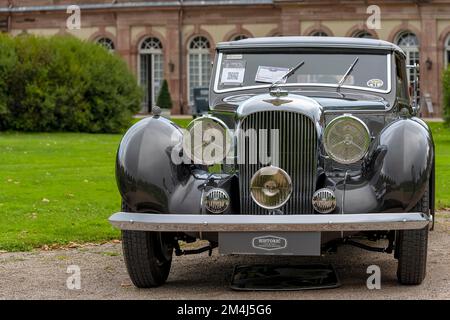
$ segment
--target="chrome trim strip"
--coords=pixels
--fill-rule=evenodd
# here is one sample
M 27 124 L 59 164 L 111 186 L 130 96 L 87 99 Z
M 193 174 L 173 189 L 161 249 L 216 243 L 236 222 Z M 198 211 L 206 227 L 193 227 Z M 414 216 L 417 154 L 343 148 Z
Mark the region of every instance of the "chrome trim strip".
M 399 53 L 406 57 L 405 53 L 401 48 L 394 44 L 383 40 L 372 40 L 364 43 L 356 38 L 350 38 L 351 42 L 334 42 L 331 40 L 349 40 L 349 37 L 329 37 L 325 38 L 297 36 L 285 36 L 281 37 L 274 37 L 278 40 L 274 41 L 272 37 L 270 37 L 271 41 L 267 41 L 269 38 L 265 37 L 267 42 L 262 42 L 256 43 L 257 38 L 253 38 L 239 41 L 219 42 L 216 47 L 218 50 L 237 49 L 244 49 L 248 48 L 255 49 L 260 48 L 264 49 L 271 48 L 321 48 L 325 47 L 330 48 L 351 48 L 389 51 L 393 52 L 394 51 Z
M 323 112 L 325 115 L 330 114 L 332 115 L 335 114 L 339 115 L 344 113 L 355 114 L 361 114 L 368 115 L 366 114 L 375 115 L 383 115 L 389 110 L 393 107 L 391 106 L 387 106 L 387 108 L 383 110 L 367 110 L 347 109 L 334 109 L 330 110 L 324 109 Z
M 331 231 L 404 230 L 425 228 L 433 219 L 420 212 L 404 213 L 375 213 L 345 214 L 287 215 L 223 215 L 157 214 L 119 212 L 112 215 L 109 220 L 112 225 L 123 230 L 159 231 L 176 232 L 246 232 L 305 231 L 312 232 Z
M 221 93 L 241 91 L 256 89 L 265 88 L 269 88 L 271 84 L 263 85 L 255 85 L 251 86 L 234 88 L 224 89 L 218 89 L 218 84 L 220 73 L 223 53 L 220 52 L 218 58 L 214 82 L 214 89 L 213 89 L 215 93 Z M 387 54 L 387 81 L 388 87 L 386 90 L 372 89 L 356 86 L 352 86 L 344 85 L 340 87 L 342 88 L 353 89 L 357 90 L 373 92 L 382 93 L 390 93 L 392 88 L 391 87 L 391 54 Z M 301 87 L 299 86 L 308 87 L 325 87 L 338 88 L 337 84 L 323 84 L 317 83 L 315 84 L 311 83 L 289 83 L 285 84 L 280 84 L 276 86 L 281 87 Z

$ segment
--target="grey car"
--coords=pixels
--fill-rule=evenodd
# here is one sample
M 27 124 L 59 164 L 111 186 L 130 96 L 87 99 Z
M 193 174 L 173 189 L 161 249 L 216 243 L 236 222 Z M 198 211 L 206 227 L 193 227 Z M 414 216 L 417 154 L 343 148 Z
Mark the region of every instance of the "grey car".
M 275 37 L 248 39 L 218 44 L 209 89 L 209 114 L 193 120 L 185 130 L 160 115 L 156 107 L 152 117 L 142 120 L 129 129 L 121 141 L 117 155 L 116 172 L 118 188 L 122 197 L 122 210 L 110 216 L 110 222 L 122 230 L 124 258 L 132 281 L 138 288 L 162 285 L 168 277 L 173 255 L 195 254 L 217 248 L 221 254 L 316 256 L 336 251 L 340 245 L 353 245 L 368 250 L 391 254 L 398 260 L 397 276 L 400 283 L 410 285 L 420 284 L 425 278 L 428 234 L 434 214 L 434 145 L 430 129 L 420 118 L 416 94 L 417 82 L 409 84 L 408 73 L 415 76 L 417 65 L 408 71 L 404 52 L 395 45 L 381 40 L 325 37 Z M 210 245 L 194 250 L 181 250 L 180 241 L 193 242 L 199 239 L 208 240 Z

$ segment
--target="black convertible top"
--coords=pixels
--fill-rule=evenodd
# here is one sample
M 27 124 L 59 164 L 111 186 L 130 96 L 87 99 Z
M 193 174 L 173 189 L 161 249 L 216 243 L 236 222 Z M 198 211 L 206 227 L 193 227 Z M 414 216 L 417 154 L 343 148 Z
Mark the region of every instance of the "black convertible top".
M 280 37 L 269 37 L 251 38 L 235 41 L 217 43 L 217 49 L 247 48 L 290 47 L 300 47 L 309 48 L 320 47 L 351 48 L 374 49 L 389 50 L 398 52 L 404 56 L 405 55 L 402 49 L 396 45 L 386 41 L 382 40 L 362 38 L 342 37 L 326 37 L 304 36 L 284 36 Z

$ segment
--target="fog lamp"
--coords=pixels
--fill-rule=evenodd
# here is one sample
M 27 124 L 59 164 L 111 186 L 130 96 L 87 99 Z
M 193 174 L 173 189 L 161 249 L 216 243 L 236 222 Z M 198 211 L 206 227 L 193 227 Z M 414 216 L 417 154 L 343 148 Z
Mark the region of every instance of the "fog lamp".
M 228 194 L 225 190 L 218 188 L 213 188 L 208 191 L 205 196 L 205 206 L 208 211 L 216 214 L 224 212 L 229 207 L 230 199 Z
M 315 210 L 320 213 L 329 213 L 333 211 L 336 207 L 336 199 L 335 195 L 333 191 L 327 188 L 323 188 L 318 190 L 313 194 L 312 203 Z

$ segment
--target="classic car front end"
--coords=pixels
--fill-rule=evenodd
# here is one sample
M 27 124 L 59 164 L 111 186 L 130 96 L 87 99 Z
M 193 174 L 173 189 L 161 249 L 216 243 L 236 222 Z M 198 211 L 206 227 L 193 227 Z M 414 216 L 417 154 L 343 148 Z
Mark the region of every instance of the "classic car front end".
M 401 49 L 385 41 L 362 39 L 295 37 L 250 39 L 218 44 L 210 91 L 210 115 L 195 119 L 185 131 L 169 120 L 159 116 L 156 107 L 154 115 L 135 124 L 123 137 L 117 156 L 117 181 L 123 201 L 122 211 L 111 216 L 110 222 L 122 230 L 125 261 L 132 281 L 137 287 L 150 287 L 164 283 L 169 273 L 173 251 L 178 255 L 201 252 L 218 246 L 221 254 L 301 255 L 317 256 L 336 249 L 340 244 L 349 244 L 373 251 L 394 253 L 399 262 L 397 277 L 402 284 L 420 284 L 425 277 L 428 228 L 434 212 L 434 147 L 431 134 L 426 124 L 416 116 L 418 109 L 415 102 L 410 104 L 405 57 Z M 193 242 L 199 239 L 209 240 L 210 246 L 192 251 L 180 250 L 179 241 Z M 387 243 L 385 247 L 367 245 L 360 240 L 382 240 Z

